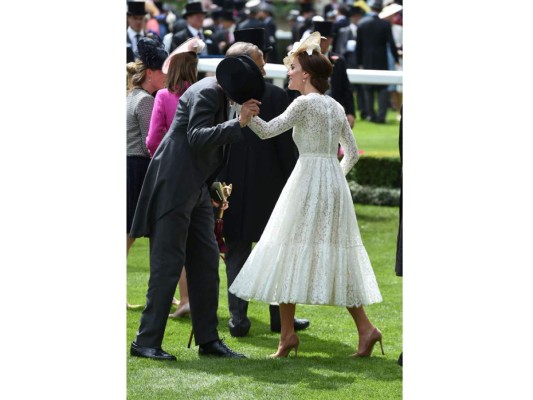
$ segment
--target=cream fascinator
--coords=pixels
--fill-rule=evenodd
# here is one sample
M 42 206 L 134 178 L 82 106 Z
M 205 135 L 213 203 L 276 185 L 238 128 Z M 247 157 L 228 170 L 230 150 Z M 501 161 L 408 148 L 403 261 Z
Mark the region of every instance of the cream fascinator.
M 320 44 L 321 40 L 321 36 L 319 32 L 315 31 L 303 39 L 298 42 L 295 42 L 285 58 L 283 60 L 284 65 L 289 69 L 291 64 L 296 56 L 300 53 L 305 51 L 308 55 L 312 54 L 314 50 L 320 53 L 321 51 Z
M 166 59 L 163 65 L 162 70 L 163 73 L 167 74 L 172 57 L 178 54 L 186 52 L 192 52 L 198 54 L 205 48 L 206 44 L 202 40 L 197 37 L 193 37 L 184 42 L 173 51 Z

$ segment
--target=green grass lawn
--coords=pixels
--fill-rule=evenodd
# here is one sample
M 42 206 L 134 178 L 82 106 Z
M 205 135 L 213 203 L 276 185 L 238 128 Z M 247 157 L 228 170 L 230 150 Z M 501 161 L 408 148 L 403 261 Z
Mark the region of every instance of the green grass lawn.
M 189 318 L 168 321 L 162 348 L 178 357 L 178 362 L 161 362 L 129 356 L 129 347 L 138 327 L 141 310 L 127 311 L 127 341 L 124 346 L 127 356 L 127 399 L 236 399 L 400 399 L 402 395 L 402 368 L 396 364 L 402 348 L 402 280 L 394 274 L 398 213 L 398 207 L 354 205 L 363 239 L 373 265 L 384 301 L 366 308 L 369 318 L 383 332 L 384 357 L 376 344 L 372 358 L 364 359 L 352 359 L 347 356 L 357 350 L 357 336 L 354 324 L 345 308 L 330 306 L 297 306 L 296 316 L 310 319 L 311 327 L 299 333 L 300 345 L 297 358 L 279 359 L 268 359 L 267 356 L 276 350 L 280 335 L 270 332 L 268 304 L 251 301 L 248 314 L 252 322 L 250 334 L 244 338 L 231 338 L 228 329 L 227 290 L 224 263 L 220 262 L 219 334 L 232 348 L 248 356 L 247 360 L 232 360 L 199 358 L 196 347 L 186 349 L 191 327 Z M 148 278 L 148 240 L 139 238 L 131 249 L 128 261 L 127 280 L 128 301 L 133 304 L 144 304 Z
M 363 155 L 378 157 L 399 157 L 398 141 L 399 135 L 399 123 L 396 118 L 398 113 L 394 111 L 389 110 L 387 116 L 385 124 L 377 124 L 358 119 L 355 122 L 353 130 L 359 150 L 363 150 Z

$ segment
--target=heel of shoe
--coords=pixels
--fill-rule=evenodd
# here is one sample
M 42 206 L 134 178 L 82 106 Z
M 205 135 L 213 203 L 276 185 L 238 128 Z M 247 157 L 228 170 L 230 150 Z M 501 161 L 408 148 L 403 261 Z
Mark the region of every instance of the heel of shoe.
M 382 354 L 383 355 L 385 355 L 383 348 L 382 341 L 381 337 L 378 341 L 379 341 L 380 346 Z

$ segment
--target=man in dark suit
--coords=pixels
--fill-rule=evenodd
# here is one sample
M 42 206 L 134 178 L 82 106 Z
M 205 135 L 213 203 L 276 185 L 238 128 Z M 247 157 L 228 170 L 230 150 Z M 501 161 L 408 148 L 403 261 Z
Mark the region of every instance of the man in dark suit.
M 292 129 L 270 140 L 261 140 L 248 128 L 243 128 L 244 140 L 233 145 L 228 163 L 219 175 L 219 180 L 232 184 L 231 205 L 224 215 L 224 235 L 226 247 L 225 261 L 226 265 L 227 283 L 228 289 L 242 268 L 252 249 L 252 243 L 258 241 L 268 221 L 280 194 L 298 158 L 297 149 L 292 139 Z M 285 90 L 265 81 L 265 92 L 262 101 L 259 117 L 268 121 L 284 112 L 288 105 L 288 99 Z M 229 328 L 231 335 L 239 337 L 248 335 L 251 323 L 247 316 L 248 302 L 239 298 L 228 291 L 228 304 L 230 313 Z M 268 54 L 273 48 L 266 43 L 265 30 L 261 28 L 234 31 L 235 40 L 256 44 L 263 52 L 264 58 L 259 66 L 265 76 L 264 66 Z M 270 329 L 275 332 L 280 332 L 281 325 L 278 305 L 270 305 Z M 295 318 L 295 330 L 302 330 L 309 326 L 309 320 Z
M 215 55 L 221 55 L 221 53 L 217 42 L 212 35 L 212 31 L 203 31 L 203 22 L 207 13 L 207 12 L 203 10 L 201 2 L 193 2 L 191 3 L 187 3 L 185 10 L 182 15 L 186 21 L 187 27 L 177 32 L 173 36 L 170 52 L 171 52 L 188 39 L 194 37 L 198 37 L 205 42 L 206 46 L 199 56 L 200 57 Z
M 350 25 L 339 29 L 337 36 L 336 44 L 334 48 L 335 52 L 343 56 L 346 61 L 346 65 L 348 69 L 354 69 L 358 68 L 356 56 L 357 27 L 360 20 L 364 17 L 365 13 L 364 9 L 358 6 L 350 6 Z M 361 119 L 365 119 L 366 115 L 366 107 L 364 103 L 364 98 L 365 98 L 362 85 L 358 84 L 352 84 L 352 91 L 356 91 L 357 108 L 361 114 Z
M 237 25 L 237 30 L 256 28 L 260 28 L 264 27 L 263 22 L 258 19 L 257 16 L 261 2 L 260 0 L 251 0 L 245 3 L 245 12 L 246 18 L 242 20 Z
M 380 19 L 378 14 L 382 9 L 382 0 L 375 0 L 370 7 L 371 11 L 359 22 L 357 33 L 356 58 L 360 68 L 374 70 L 389 70 L 387 50 L 387 46 L 389 46 L 396 63 L 400 63 L 397 48 L 392 33 L 392 27 L 390 22 L 384 19 Z M 385 123 L 386 114 L 389 102 L 389 93 L 387 89 L 387 85 L 364 85 L 363 88 L 365 96 L 365 104 L 367 108 L 365 113 L 367 120 L 378 123 Z M 375 92 L 378 92 L 378 110 L 376 115 L 374 107 Z
M 321 52 L 328 57 L 333 66 L 333 71 L 330 80 L 330 88 L 326 93 L 340 103 L 343 107 L 351 128 L 353 128 L 355 119 L 355 107 L 351 85 L 348 78 L 345 58 L 340 55 L 330 51 L 333 40 L 333 24 L 329 21 L 313 21 L 313 31 L 318 31 L 322 37 L 321 42 Z
M 138 58 L 137 45 L 138 41 L 143 37 L 146 36 L 146 32 L 144 31 L 146 10 L 145 12 L 145 2 L 141 1 L 128 1 L 127 4 L 128 9 L 127 14 L 127 21 L 128 25 L 127 32 L 127 62 L 133 62 Z
M 254 101 L 244 102 L 239 118 L 228 119 L 228 99 L 218 83 L 216 77 L 206 77 L 191 86 L 180 99 L 173 122 L 150 162 L 141 191 L 130 232 L 131 237 L 149 236 L 150 240 L 150 275 L 146 297 L 146 306 L 143 310 L 137 335 L 130 348 L 131 355 L 161 360 L 176 360 L 174 356 L 162 350 L 161 346 L 172 300 L 181 273 L 182 265 L 186 265 L 192 324 L 196 343 L 199 347 L 199 354 L 244 359 L 244 355 L 235 352 L 219 339 L 217 328 L 218 322 L 217 314 L 219 291 L 219 251 L 214 232 L 213 211 L 209 188 L 228 157 L 229 144 L 242 140 L 242 129 L 259 109 Z M 249 55 L 253 59 L 261 59 L 263 55 L 258 47 L 246 42 L 236 53 Z M 242 77 L 242 84 L 249 86 L 252 82 L 245 73 Z M 252 78 L 263 78 L 253 61 L 249 60 L 257 72 Z
M 267 62 L 279 64 L 280 62 L 278 55 L 276 33 L 277 29 L 274 18 L 274 9 L 272 5 L 267 3 L 263 3 L 259 6 L 259 10 L 257 16 L 258 19 L 263 22 L 264 26 L 266 39 L 268 44 L 272 49 L 268 54 Z

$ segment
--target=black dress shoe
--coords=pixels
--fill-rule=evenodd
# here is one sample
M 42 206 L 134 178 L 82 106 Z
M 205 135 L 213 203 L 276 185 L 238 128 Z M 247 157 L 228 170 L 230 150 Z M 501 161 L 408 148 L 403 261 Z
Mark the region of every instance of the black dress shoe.
M 294 326 L 296 331 L 303 330 L 309 327 L 310 325 L 310 321 L 306 319 L 301 319 L 295 318 L 294 322 Z
M 309 327 L 310 325 L 310 321 L 306 319 L 304 319 L 294 318 L 294 327 L 295 331 L 298 331 L 303 330 Z M 274 332 L 280 333 L 281 331 L 281 324 L 276 324 L 275 322 L 271 320 L 271 331 Z
M 242 354 L 238 353 L 234 351 L 221 340 L 216 340 L 207 344 L 199 345 L 199 356 L 213 356 L 229 358 L 247 358 Z
M 229 320 L 229 330 L 232 337 L 243 337 L 247 335 L 250 329 L 251 325 L 251 321 L 247 318 L 246 319 L 242 321 L 238 325 L 234 325 L 234 324 L 232 319 Z
M 133 341 L 130 348 L 130 354 L 133 356 L 153 359 L 158 360 L 166 360 L 175 361 L 176 357 L 164 351 L 160 348 L 152 348 L 139 346 Z

